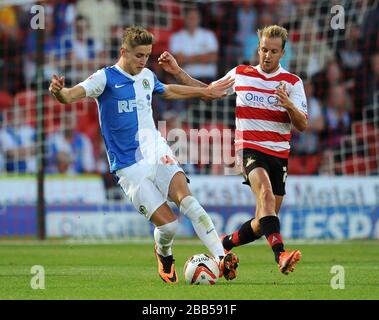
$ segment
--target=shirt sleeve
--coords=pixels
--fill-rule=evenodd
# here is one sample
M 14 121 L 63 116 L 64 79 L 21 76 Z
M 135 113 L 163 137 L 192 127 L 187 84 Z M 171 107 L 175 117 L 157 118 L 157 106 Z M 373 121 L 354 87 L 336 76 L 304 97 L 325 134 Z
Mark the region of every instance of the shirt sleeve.
M 212 84 L 218 83 L 220 81 L 230 76 L 231 78 L 235 80 L 236 71 L 236 67 L 232 69 L 231 69 L 225 76 L 211 83 Z M 235 84 L 229 88 L 228 89 L 227 91 L 227 95 L 231 95 L 235 93 Z
M 154 86 L 153 93 L 163 94 L 165 92 L 165 88 L 164 84 L 160 82 L 155 74 L 156 73 L 153 73 L 154 81 Z
M 293 104 L 294 104 L 296 108 L 308 115 L 307 106 L 307 102 L 303 83 L 300 79 L 293 87 L 289 95 L 289 97 Z
M 106 84 L 106 78 L 105 71 L 102 69 L 94 73 L 85 80 L 82 82 L 78 84 L 84 88 L 86 92 L 86 96 L 89 97 L 96 98 L 100 96 L 103 92 Z

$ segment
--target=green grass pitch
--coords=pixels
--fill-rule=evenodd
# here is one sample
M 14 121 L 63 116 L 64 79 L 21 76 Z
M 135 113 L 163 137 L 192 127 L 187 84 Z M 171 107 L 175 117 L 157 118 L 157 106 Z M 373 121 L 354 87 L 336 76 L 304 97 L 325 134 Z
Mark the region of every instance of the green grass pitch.
M 286 276 L 281 274 L 274 262 L 271 250 L 264 242 L 234 249 L 240 259 L 238 278 L 229 282 L 222 278 L 213 286 L 194 286 L 186 285 L 183 278 L 182 268 L 187 258 L 196 253 L 208 252 L 199 242 L 193 241 L 177 240 L 174 249 L 177 270 L 180 280 L 178 285 L 167 285 L 159 278 L 152 243 L 86 244 L 57 243 L 51 242 L 42 243 L 35 242 L 25 243 L 0 242 L 0 299 L 105 299 L 164 300 L 168 299 L 201 300 L 239 299 L 243 300 L 280 299 L 379 299 L 379 243 L 375 241 L 352 241 L 339 244 L 307 244 L 306 242 L 297 244 L 288 242 L 287 247 L 301 249 L 303 258 L 296 267 L 295 272 Z M 32 272 L 30 268 L 34 265 L 43 265 L 45 272 L 45 289 L 31 289 Z M 331 278 L 336 275 L 330 271 L 334 265 L 344 266 L 345 276 L 345 289 L 331 289 Z

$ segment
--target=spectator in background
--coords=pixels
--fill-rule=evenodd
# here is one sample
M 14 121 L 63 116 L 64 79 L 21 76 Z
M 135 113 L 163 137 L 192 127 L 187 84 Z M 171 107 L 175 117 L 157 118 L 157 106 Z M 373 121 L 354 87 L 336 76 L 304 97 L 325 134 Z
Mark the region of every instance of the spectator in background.
M 0 90 L 5 90 L 13 94 L 25 87 L 24 80 L 22 62 L 22 54 L 21 56 L 23 42 L 20 36 L 16 7 L 4 5 L 0 7 Z M 8 80 L 12 79 L 12 81 Z
M 276 3 L 275 4 L 277 16 L 277 23 L 280 25 L 284 25 L 288 27 L 290 34 L 291 32 L 291 28 L 295 26 L 294 25 L 298 23 L 298 19 L 302 17 L 309 15 L 307 14 L 303 14 L 302 11 L 308 11 L 307 7 L 303 5 L 296 4 L 296 1 L 290 0 L 281 0 L 280 2 Z
M 44 8 L 45 12 L 44 47 L 45 62 L 44 63 L 44 79 L 46 83 L 45 87 L 48 87 L 49 80 L 53 74 L 59 73 L 58 62 L 58 56 L 61 52 L 59 39 L 55 35 L 55 31 L 56 27 L 54 21 L 54 13 L 53 6 L 45 3 Z M 24 72 L 27 84 L 34 86 L 36 85 L 36 69 L 37 47 L 37 30 L 34 30 L 29 27 L 25 45 L 24 68 Z
M 365 104 L 366 106 L 370 105 L 379 106 L 379 51 L 378 51 L 371 56 L 370 60 L 370 64 L 371 68 L 369 73 L 368 74 L 368 91 L 367 100 Z M 378 121 L 378 119 L 375 120 Z
M 346 35 L 340 43 L 336 51 L 337 58 L 340 65 L 343 71 L 345 78 L 351 78 L 358 68 L 362 65 L 363 59 L 362 54 L 360 51 L 361 31 L 360 27 L 356 24 L 351 24 L 347 26 Z
M 377 4 L 375 9 L 367 11 L 362 20 L 362 33 L 361 50 L 364 62 L 359 70 L 358 78 L 356 82 L 356 87 L 354 91 L 355 95 L 354 98 L 355 108 L 354 117 L 358 120 L 362 119 L 362 112 L 370 97 L 368 90 L 368 88 L 372 86 L 372 78 L 371 74 L 373 66 L 367 61 L 374 62 L 372 57 L 379 53 L 379 7 Z
M 102 179 L 104 188 L 106 193 L 107 200 L 119 200 L 123 199 L 123 195 L 122 191 L 119 187 L 115 175 L 111 173 L 108 169 L 108 161 L 105 143 L 104 143 L 100 128 L 98 128 L 96 136 L 91 140 L 93 144 L 93 148 L 95 161 L 96 173 L 100 175 Z
M 208 84 L 217 77 L 218 43 L 216 36 L 212 31 L 200 27 L 201 21 L 199 10 L 195 7 L 190 7 L 185 9 L 184 14 L 184 18 L 185 28 L 177 32 L 172 34 L 169 43 L 169 48 L 179 63 L 183 64 L 183 69 L 190 75 Z M 176 110 L 184 115 L 187 111 L 189 106 L 193 107 L 194 116 L 197 120 L 202 117 L 199 102 L 193 99 L 182 101 L 170 101 L 172 110 Z M 209 110 L 205 110 L 204 117 L 209 119 L 211 116 Z M 157 98 L 157 103 L 161 102 Z
M 72 39 L 67 39 L 65 42 L 65 47 L 64 51 L 67 57 L 66 60 L 70 65 L 69 70 L 66 71 L 67 78 L 67 82 L 70 85 L 74 84 L 87 77 L 89 70 L 96 69 L 106 64 L 104 46 L 101 41 L 91 37 L 89 34 L 89 26 L 88 21 L 84 16 L 78 15 L 75 20 L 74 35 Z
M 92 144 L 88 137 L 81 133 L 76 131 L 76 116 L 74 112 L 70 112 L 62 114 L 62 127 L 60 132 L 53 133 L 48 139 L 49 158 L 49 171 L 52 173 L 64 173 L 73 174 L 90 173 L 95 172 L 95 162 Z
M 375 10 L 369 10 L 365 15 L 362 20 L 362 33 L 364 36 L 362 43 L 362 50 L 364 61 L 374 53 L 379 51 L 379 6 L 377 3 Z
M 254 6 L 254 0 L 240 0 L 238 5 L 237 12 L 237 22 L 238 30 L 236 35 L 236 39 L 240 46 L 243 47 L 247 38 L 251 37 L 256 35 L 257 19 L 257 14 L 256 10 Z
M 89 26 L 89 38 L 96 39 L 104 43 L 105 46 L 109 45 L 108 41 L 109 41 L 111 33 L 111 27 L 115 25 L 126 24 L 127 22 L 121 15 L 121 7 L 117 4 L 119 3 L 112 0 L 78 0 L 76 7 L 77 14 L 83 16 L 88 20 Z
M 293 43 L 294 56 L 296 57 L 296 68 L 295 72 L 305 72 L 308 77 L 311 77 L 321 71 L 325 66 L 329 67 L 327 62 L 334 58 L 334 52 L 329 47 L 326 40 L 320 36 L 318 27 L 315 19 L 304 17 L 301 21 L 298 30 L 295 31 L 299 36 L 299 40 Z
M 326 99 L 328 99 L 329 93 L 329 89 L 333 86 L 335 86 L 343 83 L 344 80 L 342 71 L 337 61 L 333 58 L 326 64 L 325 68 L 311 78 L 314 85 L 314 96 L 321 100 L 325 103 L 327 103 Z
M 304 87 L 308 104 L 308 123 L 307 127 L 301 134 L 295 130 L 292 131 L 291 149 L 295 154 L 301 155 L 308 154 L 315 154 L 320 151 L 319 145 L 320 133 L 324 130 L 325 124 L 324 118 L 321 105 L 319 101 L 313 94 L 313 87 L 311 81 L 308 79 L 304 81 Z M 306 79 L 306 76 L 300 76 L 301 78 Z
M 18 24 L 17 20 L 17 16 L 16 12 L 15 7 L 9 5 L 5 5 L 0 8 L 0 32 L 7 35 L 12 38 L 15 38 L 17 35 Z
M 0 136 L 2 135 L 1 133 L 3 129 L 4 117 L 5 111 L 11 107 L 13 103 L 13 99 L 9 93 L 5 91 L 0 91 Z M 1 142 L 0 144 L 0 172 L 6 171 L 5 170 L 5 161 L 3 148 L 3 144 Z
M 25 124 L 25 110 L 21 107 L 16 106 L 10 109 L 5 112 L 4 127 L 0 131 L 0 145 L 4 156 L 5 168 L 7 172 L 28 173 L 36 173 L 36 147 L 35 149 L 36 134 L 35 129 Z
M 377 115 L 379 103 L 379 50 L 371 56 L 369 60 L 368 67 L 368 74 L 360 74 L 361 78 L 359 80 L 361 81 L 355 81 L 354 96 L 354 105 L 353 114 L 354 120 L 361 120 L 365 114 L 365 119 L 372 119 L 377 127 L 379 124 L 379 120 Z
M 200 5 L 200 9 L 203 19 L 203 25 L 208 29 L 214 31 L 218 40 L 218 43 L 222 44 L 219 48 L 219 56 L 217 70 L 218 68 L 218 75 L 222 75 L 240 62 L 241 52 L 241 46 L 237 39 L 236 35 L 238 31 L 238 1 L 218 1 L 216 2 L 207 2 Z
M 206 83 L 209 83 L 217 77 L 218 43 L 217 39 L 212 31 L 200 27 L 200 16 L 198 10 L 194 7 L 185 10 L 185 29 L 179 31 L 173 34 L 170 40 L 169 46 L 170 50 L 175 56 L 178 62 L 188 74 Z
M 323 148 L 333 149 L 339 147 L 342 137 L 350 132 L 351 119 L 350 118 L 349 112 L 351 105 L 350 99 L 348 93 L 346 89 L 342 84 L 330 86 L 326 105 L 324 109 L 325 123 L 325 129 L 323 133 Z
M 76 8 L 74 3 L 77 0 L 62 0 L 53 3 L 54 7 L 54 22 L 56 26 L 55 35 L 58 39 L 72 37 L 74 31 L 73 28 L 75 20 L 76 12 Z
M 186 174 L 199 174 L 198 168 L 194 165 L 195 161 L 191 158 L 193 150 L 192 148 L 197 147 L 192 145 L 193 141 L 191 141 L 189 132 L 189 128 L 185 124 L 185 118 L 180 117 L 179 113 L 172 111 L 167 111 L 162 114 L 162 118 L 165 122 L 163 128 L 162 126 L 158 129 L 165 129 L 160 131 L 162 135 L 167 141 L 167 143 L 175 153 L 174 155 L 176 156 L 183 169 Z M 186 134 L 186 143 L 182 145 L 178 143 L 184 140 L 179 140 L 179 138 L 184 138 L 180 135 L 185 132 Z

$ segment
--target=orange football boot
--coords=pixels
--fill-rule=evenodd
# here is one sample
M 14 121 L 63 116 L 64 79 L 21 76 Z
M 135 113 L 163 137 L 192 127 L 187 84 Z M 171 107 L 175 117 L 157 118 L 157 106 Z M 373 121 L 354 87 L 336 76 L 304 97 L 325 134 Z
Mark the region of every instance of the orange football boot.
M 299 250 L 295 250 L 291 252 L 289 251 L 285 251 L 280 254 L 279 258 L 279 262 L 278 267 L 279 265 L 279 270 L 284 274 L 288 275 L 289 272 L 293 272 L 295 264 L 300 260 L 301 256 L 301 252 Z
M 167 283 L 178 283 L 179 280 L 176 271 L 175 272 L 174 260 L 172 255 L 165 257 L 164 257 L 157 252 L 157 248 L 155 245 L 154 251 L 157 259 L 158 265 L 158 272 L 162 280 Z

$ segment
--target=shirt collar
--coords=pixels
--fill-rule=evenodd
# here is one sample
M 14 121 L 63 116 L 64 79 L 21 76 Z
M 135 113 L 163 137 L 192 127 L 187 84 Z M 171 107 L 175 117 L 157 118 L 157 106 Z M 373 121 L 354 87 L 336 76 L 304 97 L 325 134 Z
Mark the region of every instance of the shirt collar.
M 112 67 L 114 67 L 121 73 L 129 78 L 136 79 L 139 75 L 140 73 L 136 75 L 134 75 L 134 76 L 130 74 L 125 71 L 119 66 L 116 64 Z
M 259 65 L 255 66 L 256 70 L 261 74 L 268 78 L 273 77 L 277 75 L 282 72 L 282 68 L 280 64 L 279 65 L 279 69 L 272 73 L 267 73 L 263 71 L 260 65 L 258 64 Z

